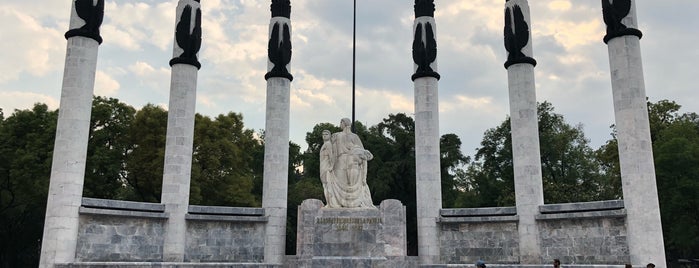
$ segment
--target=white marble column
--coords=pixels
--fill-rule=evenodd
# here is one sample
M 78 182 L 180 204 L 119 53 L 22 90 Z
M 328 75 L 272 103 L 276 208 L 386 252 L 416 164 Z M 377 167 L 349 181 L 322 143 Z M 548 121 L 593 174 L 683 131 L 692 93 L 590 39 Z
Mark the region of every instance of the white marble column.
M 440 161 L 440 150 L 438 81 L 440 76 L 437 72 L 436 24 L 434 17 L 434 5 L 433 0 L 416 0 L 415 5 L 415 19 L 413 27 L 413 49 L 414 73 L 412 77 L 414 83 L 415 113 L 415 141 L 417 218 L 418 228 L 418 252 L 420 264 L 438 264 L 440 260 L 439 228 L 437 221 L 442 204 Z
M 265 263 L 282 264 L 285 256 L 286 223 L 287 209 L 289 147 L 290 93 L 290 84 L 293 78 L 289 73 L 291 54 L 291 43 L 290 1 L 274 0 L 271 6 L 272 16 L 269 27 L 270 39 L 269 45 L 268 72 L 265 76 L 267 82 L 266 97 L 266 105 L 265 144 L 263 178 L 263 196 L 262 205 L 268 218 L 266 226 L 264 257 Z
M 92 103 L 98 51 L 98 47 L 102 40 L 99 36 L 99 31 L 78 31 L 86 22 L 79 18 L 74 4 L 71 8 L 70 31 L 66 34 L 67 42 L 67 48 L 55 142 L 54 146 L 51 172 L 39 267 L 46 268 L 52 268 L 56 264 L 74 262 L 79 224 L 79 208 L 81 204 L 84 179 Z M 94 6 L 96 11 L 103 10 L 103 1 Z
M 519 218 L 518 227 L 520 264 L 542 264 L 538 229 L 535 218 L 538 213 L 538 207 L 543 204 L 543 193 L 538 126 L 537 104 L 535 88 L 534 69 L 536 62 L 533 58 L 531 35 L 529 28 L 531 24 L 529 8 L 527 0 L 510 0 L 505 5 L 506 11 L 505 36 L 508 59 L 505 64 L 508 74 L 509 97 L 514 173 L 515 194 L 517 214 Z
M 200 13 L 197 17 L 200 6 L 198 1 L 190 0 L 180 0 L 177 7 L 176 18 L 177 27 L 173 53 L 173 58 L 170 62 L 171 68 L 171 78 L 164 164 L 161 201 L 169 215 L 165 229 L 163 251 L 163 261 L 170 262 L 184 262 L 185 248 L 186 222 L 185 217 L 188 210 L 191 174 L 197 81 L 198 72 L 200 65 L 196 57 L 201 40 Z
M 627 29 L 609 32 L 605 38 L 608 46 L 616 125 L 624 203 L 627 214 L 627 239 L 629 247 L 630 260 L 633 265 L 644 265 L 651 262 L 661 266 L 666 263 L 656 181 L 644 81 L 640 47 L 640 31 L 636 30 L 637 24 L 635 6 L 635 1 L 631 1 L 632 5 L 629 13 L 621 22 Z

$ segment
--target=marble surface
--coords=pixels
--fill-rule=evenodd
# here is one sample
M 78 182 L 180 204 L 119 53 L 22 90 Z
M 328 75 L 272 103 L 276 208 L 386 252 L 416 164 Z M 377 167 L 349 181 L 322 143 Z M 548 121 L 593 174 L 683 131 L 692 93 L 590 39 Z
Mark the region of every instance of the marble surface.
M 317 257 L 339 257 L 339 259 L 401 257 L 407 254 L 405 207 L 398 200 L 386 200 L 382 202 L 378 209 L 366 208 L 324 208 L 324 204 L 320 200 L 314 199 L 307 199 L 299 206 L 297 234 L 297 257 L 301 260 L 319 259 Z
M 323 131 L 323 144 L 320 150 L 320 176 L 324 191 L 326 202 L 325 208 L 376 208 L 374 207 L 367 181 L 367 162 L 374 158 L 370 151 L 365 149 L 359 137 L 351 131 L 351 127 L 352 121 L 348 118 L 343 118 L 340 122 L 340 126 L 343 131 L 330 134 L 328 130 Z

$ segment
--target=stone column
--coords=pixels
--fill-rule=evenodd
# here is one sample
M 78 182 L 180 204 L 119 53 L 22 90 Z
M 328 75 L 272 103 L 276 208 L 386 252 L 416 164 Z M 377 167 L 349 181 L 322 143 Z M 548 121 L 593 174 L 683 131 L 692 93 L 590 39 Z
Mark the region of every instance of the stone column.
M 504 65 L 508 72 L 508 78 L 512 143 L 516 207 L 519 220 L 518 224 L 520 264 L 537 264 L 542 263 L 539 241 L 539 234 L 535 218 L 538 213 L 538 207 L 543 204 L 543 193 L 538 124 L 537 105 L 535 88 L 534 69 L 536 62 L 533 58 L 531 37 L 529 28 L 530 22 L 530 12 L 527 0 L 508 0 L 505 5 L 505 24 L 504 31 L 505 47 L 508 53 L 508 58 Z
M 60 106 L 54 148 L 41 251 L 40 268 L 52 268 L 56 264 L 73 262 L 75 258 L 79 221 L 79 209 L 82 198 L 93 94 L 98 51 L 98 47 L 102 40 L 99 32 L 104 10 L 104 0 L 84 3 L 80 2 L 77 9 L 75 1 L 71 8 L 70 30 L 65 34 L 67 41 L 67 49 L 62 86 Z M 91 19 L 84 20 L 79 17 L 86 17 Z
M 171 77 L 168 118 L 161 201 L 169 215 L 164 234 L 163 261 L 168 262 L 180 262 L 184 261 L 186 224 L 185 215 L 188 209 L 191 175 L 197 79 L 198 71 L 201 66 L 197 58 L 197 54 L 201 44 L 201 13 L 199 0 L 179 0 L 176 11 L 176 26 L 173 58 L 170 62 L 171 70 Z
M 265 77 L 267 84 L 264 166 L 263 175 L 263 196 L 262 205 L 268 218 L 266 230 L 264 259 L 266 263 L 283 264 L 285 253 L 285 247 L 288 183 L 289 139 L 290 95 L 290 82 L 294 79 L 289 72 L 289 65 L 291 58 L 290 0 L 273 0 L 271 6 L 272 17 L 269 28 L 270 36 L 268 46 L 268 71 Z
M 635 265 L 644 265 L 650 262 L 661 265 L 665 264 L 664 246 L 657 191 L 644 81 L 640 48 L 641 33 L 637 28 L 635 1 L 614 0 L 612 4 L 609 0 L 602 0 L 604 20 L 607 25 L 607 35 L 603 38 L 608 47 L 617 134 L 624 201 L 624 205 L 627 212 L 627 236 L 631 263 Z
M 440 148 L 438 96 L 438 81 L 440 76 L 437 72 L 436 25 L 434 17 L 435 6 L 433 0 L 416 0 L 414 7 L 415 11 L 413 51 L 414 68 L 415 72 L 411 77 L 414 83 L 415 113 L 415 148 L 416 170 L 416 190 L 418 233 L 418 252 L 420 264 L 434 264 L 439 263 L 440 256 L 439 239 L 439 228 L 436 222 L 442 207 L 441 188 L 440 159 Z

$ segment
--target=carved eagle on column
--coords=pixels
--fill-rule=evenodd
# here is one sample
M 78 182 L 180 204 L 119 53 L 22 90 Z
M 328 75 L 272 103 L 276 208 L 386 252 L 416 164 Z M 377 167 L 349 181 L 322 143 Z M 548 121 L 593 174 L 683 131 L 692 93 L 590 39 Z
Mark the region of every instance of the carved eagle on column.
M 530 32 L 529 27 L 524 17 L 521 7 L 515 4 L 512 8 L 508 7 L 505 10 L 504 43 L 505 48 L 508 53 L 508 58 L 505 64 L 505 68 L 507 68 L 511 65 L 518 63 L 530 63 L 536 66 L 536 61 L 532 58 L 525 55 L 522 51 L 529 42 Z
M 77 36 L 81 36 L 91 38 L 101 44 L 103 40 L 100 34 L 100 27 L 103 21 L 104 13 L 104 0 L 97 0 L 96 5 L 93 0 L 75 0 L 75 8 L 77 16 L 83 20 L 85 24 L 79 28 L 69 30 L 65 35 L 66 38 Z
M 268 58 L 274 65 L 272 69 L 265 75 L 265 79 L 268 79 L 272 77 L 282 77 L 287 78 L 291 81 L 293 81 L 293 77 L 289 72 L 286 67 L 290 62 L 292 54 L 292 49 L 289 25 L 284 23 L 282 27 L 282 38 L 280 41 L 280 23 L 276 22 L 273 26 L 268 46 Z
M 603 41 L 606 43 L 613 38 L 626 35 L 635 35 L 641 38 L 642 34 L 639 29 L 629 28 L 623 24 L 622 20 L 629 15 L 631 8 L 631 0 L 602 0 L 603 19 L 606 25 L 606 34 Z
M 171 66 L 178 63 L 189 64 L 201 69 L 201 65 L 198 60 L 197 55 L 201 47 L 202 30 L 201 27 L 201 11 L 198 7 L 196 10 L 194 26 L 193 29 L 191 24 L 192 6 L 186 5 L 184 8 L 180 19 L 176 26 L 175 37 L 176 44 L 184 51 L 177 57 L 173 58 L 170 62 Z
M 418 23 L 416 27 L 412 51 L 414 63 L 418 66 L 415 72 L 412 76 L 412 80 L 422 77 L 434 77 L 439 79 L 440 75 L 432 69 L 431 64 L 436 60 L 437 52 L 436 42 L 433 29 L 431 23 L 427 22 L 424 24 L 425 40 L 423 43 L 423 24 Z

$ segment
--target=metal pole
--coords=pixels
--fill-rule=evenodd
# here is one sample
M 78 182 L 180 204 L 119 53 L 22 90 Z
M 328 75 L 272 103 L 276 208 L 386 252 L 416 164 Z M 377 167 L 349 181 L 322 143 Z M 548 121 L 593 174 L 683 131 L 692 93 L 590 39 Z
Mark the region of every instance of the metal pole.
M 352 127 L 351 125 L 352 132 L 355 132 L 355 94 L 356 64 L 356 0 L 354 0 L 353 17 L 353 51 L 352 74 Z

